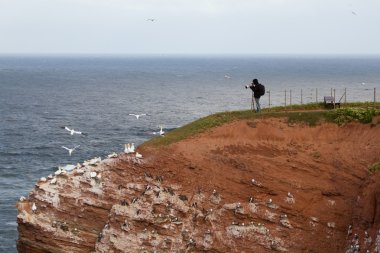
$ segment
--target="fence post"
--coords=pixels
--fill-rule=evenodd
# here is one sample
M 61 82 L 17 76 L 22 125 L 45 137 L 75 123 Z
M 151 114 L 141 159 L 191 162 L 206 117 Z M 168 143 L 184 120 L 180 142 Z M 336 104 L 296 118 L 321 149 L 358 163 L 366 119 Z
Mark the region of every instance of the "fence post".
M 316 103 L 318 103 L 318 89 L 316 87 Z
M 376 88 L 374 88 L 374 103 L 376 103 Z
M 333 89 L 331 87 L 330 90 L 331 96 L 330 94 L 331 98 L 333 95 Z
M 346 93 L 347 95 L 346 91 L 346 87 L 345 89 L 344 94 L 344 101 L 345 105 L 347 101 L 346 98 Z
M 269 97 L 269 108 L 271 108 L 271 99 L 270 101 L 271 98 L 270 93 L 271 93 L 269 89 L 268 93 Z
M 289 93 L 290 100 L 290 104 L 289 102 L 291 108 L 292 104 L 292 90 L 289 91 L 290 95 Z
M 336 103 L 335 98 L 335 88 L 334 87 L 333 92 L 334 106 L 334 110 L 335 108 L 335 101 Z
M 303 103 L 303 90 L 301 88 L 301 106 Z
M 287 102 L 286 89 L 285 91 L 285 108 L 287 104 Z

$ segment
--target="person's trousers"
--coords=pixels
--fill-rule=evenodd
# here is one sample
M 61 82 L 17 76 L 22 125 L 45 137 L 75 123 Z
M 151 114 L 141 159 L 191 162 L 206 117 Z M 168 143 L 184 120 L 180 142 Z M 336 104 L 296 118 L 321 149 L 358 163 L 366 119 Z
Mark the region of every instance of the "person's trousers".
M 255 96 L 254 100 L 255 99 L 256 108 L 256 112 L 260 112 L 261 111 L 260 100 L 259 102 L 260 98 L 256 98 Z

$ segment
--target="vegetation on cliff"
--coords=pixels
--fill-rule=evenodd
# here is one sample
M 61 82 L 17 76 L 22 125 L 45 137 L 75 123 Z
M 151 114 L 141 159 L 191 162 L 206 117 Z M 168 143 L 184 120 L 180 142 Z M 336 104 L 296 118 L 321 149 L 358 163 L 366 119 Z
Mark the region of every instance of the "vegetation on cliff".
M 174 130 L 164 136 L 166 137 L 157 137 L 146 142 L 141 146 L 152 146 L 156 147 L 173 143 L 187 138 L 215 127 L 237 120 L 245 119 L 250 120 L 268 118 L 287 118 L 289 123 L 302 123 L 313 126 L 321 122 L 332 122 L 341 125 L 354 121 L 357 121 L 363 123 L 371 123 L 373 118 L 374 117 L 380 115 L 380 103 L 346 103 L 344 107 L 331 110 L 326 109 L 323 103 L 310 103 L 310 104 L 276 107 L 264 109 L 261 113 L 257 113 L 251 110 L 237 111 L 231 111 L 218 113 L 204 117 L 182 127 Z

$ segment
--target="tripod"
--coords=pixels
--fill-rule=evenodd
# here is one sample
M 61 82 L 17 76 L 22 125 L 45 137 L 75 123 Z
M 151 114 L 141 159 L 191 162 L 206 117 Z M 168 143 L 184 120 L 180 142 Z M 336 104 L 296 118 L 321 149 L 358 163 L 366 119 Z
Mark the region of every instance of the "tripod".
M 252 91 L 251 106 L 251 110 L 256 110 L 254 109 L 255 107 L 254 92 Z

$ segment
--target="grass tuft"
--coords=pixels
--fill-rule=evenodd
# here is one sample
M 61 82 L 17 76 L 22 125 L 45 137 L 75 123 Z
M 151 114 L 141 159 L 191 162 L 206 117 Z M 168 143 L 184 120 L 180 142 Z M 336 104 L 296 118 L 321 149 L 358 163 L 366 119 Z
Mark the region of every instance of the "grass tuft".
M 380 170 L 380 162 L 376 162 L 378 163 L 374 163 L 368 166 L 368 168 L 371 173 L 375 173 L 375 172 Z

